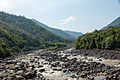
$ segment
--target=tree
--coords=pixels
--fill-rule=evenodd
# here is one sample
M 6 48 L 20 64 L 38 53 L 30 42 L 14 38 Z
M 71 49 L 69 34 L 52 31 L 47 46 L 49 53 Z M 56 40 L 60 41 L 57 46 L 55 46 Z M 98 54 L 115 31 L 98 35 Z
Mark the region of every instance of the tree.
M 79 37 L 78 38 L 75 42 L 74 45 L 76 49 L 83 49 L 83 48 L 87 49 L 91 49 L 95 48 L 100 49 L 111 49 L 120 48 L 120 27 L 109 27 L 108 29 L 99 31 L 95 30 L 94 32 L 85 34 Z

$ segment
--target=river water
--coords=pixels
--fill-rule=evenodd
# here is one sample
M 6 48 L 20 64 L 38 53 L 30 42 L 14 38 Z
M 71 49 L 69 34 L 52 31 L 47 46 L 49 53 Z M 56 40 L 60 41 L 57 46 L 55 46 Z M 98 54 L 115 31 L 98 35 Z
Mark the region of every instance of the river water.
M 81 77 L 77 78 L 78 77 L 74 78 L 70 77 L 75 74 L 73 73 L 63 73 L 63 71 L 59 71 L 58 69 L 60 69 L 60 67 L 51 67 L 51 65 L 49 65 L 49 62 L 44 60 L 45 59 L 41 59 L 40 56 L 34 54 L 41 52 L 40 51 L 36 51 L 36 52 L 29 54 L 25 56 L 23 56 L 19 58 L 15 59 L 18 60 L 22 60 L 24 62 L 28 62 L 32 60 L 34 60 L 40 63 L 40 65 L 44 66 L 40 68 L 35 68 L 35 71 L 36 69 L 39 73 L 39 70 L 44 69 L 45 69 L 45 71 L 41 73 L 41 74 L 47 78 L 47 79 L 52 80 L 87 80 L 84 78 L 79 78 Z M 73 48 L 70 49 L 67 49 L 67 50 L 63 52 L 64 51 L 60 51 L 59 54 L 60 55 L 64 56 L 68 55 L 68 57 L 69 59 L 76 58 L 79 60 L 77 61 L 81 60 L 84 61 L 89 62 L 93 61 L 103 63 L 103 64 L 113 66 L 120 67 L 120 64 L 118 66 L 118 64 L 120 61 L 120 60 L 116 60 L 104 59 L 102 57 L 100 61 L 98 58 L 94 57 L 89 57 L 91 56 L 88 57 L 79 55 L 75 56 L 73 55 L 69 55 L 68 53 L 66 54 L 65 52 L 70 52 Z M 95 80 L 102 80 L 106 77 L 102 76 L 99 76 L 95 77 Z M 37 66 L 40 66 L 35 63 L 30 63 Z M 40 59 L 35 59 L 35 57 L 39 58 Z M 57 53 L 52 53 L 55 54 Z M 57 70 L 55 70 L 56 68 Z

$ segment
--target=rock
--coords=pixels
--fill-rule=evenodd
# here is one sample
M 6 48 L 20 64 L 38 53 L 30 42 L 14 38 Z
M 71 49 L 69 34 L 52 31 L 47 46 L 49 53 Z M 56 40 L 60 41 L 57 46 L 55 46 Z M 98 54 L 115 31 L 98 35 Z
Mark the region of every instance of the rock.
M 40 65 L 36 68 L 40 68 L 44 66 L 43 65 Z
M 48 62 L 44 62 L 43 64 L 50 64 Z
M 39 72 L 41 72 L 41 73 L 46 71 L 44 70 L 46 69 L 40 69 Z
M 61 71 L 61 69 L 54 68 L 53 70 L 56 71 Z
M 93 79 L 98 80 L 104 80 L 105 78 L 105 76 L 97 76 Z
M 36 66 L 32 65 L 30 66 L 33 71 L 35 68 L 35 67 Z
M 53 73 L 51 70 L 50 74 L 54 73 L 55 74 L 54 72 L 59 71 L 63 71 L 64 74 L 68 74 L 67 75 L 72 77 L 72 79 L 73 79 L 79 76 L 79 78 L 81 77 L 85 78 L 88 77 L 88 80 L 93 80 L 98 76 L 105 75 L 107 80 L 119 80 L 120 78 L 120 70 L 118 67 L 110 66 L 93 61 L 91 57 L 91 60 L 88 56 L 100 57 L 97 59 L 100 61 L 102 61 L 102 58 L 111 59 L 120 59 L 120 51 L 108 50 L 97 50 L 95 49 L 91 50 L 87 50 L 83 49 L 77 50 L 73 49 L 75 50 L 64 51 L 60 54 L 58 54 L 58 51 L 60 50 L 55 50 L 54 53 L 49 51 L 41 51 L 40 53 L 38 52 L 32 51 L 30 54 L 32 55 L 25 55 L 30 53 L 29 52 L 18 56 L 17 57 L 14 61 L 14 58 L 10 58 L 3 60 L 5 61 L 0 61 L 1 62 L 0 65 L 0 80 L 2 80 L 4 77 L 4 80 L 8 80 L 8 78 L 11 80 L 22 80 L 20 79 L 27 80 L 45 80 L 45 77 L 41 73 L 46 71 L 46 67 L 45 69 L 44 66 L 49 65 L 51 66 L 47 66 L 54 70 Z M 82 54 L 83 58 L 78 59 L 80 54 L 81 56 Z M 87 59 L 88 61 L 89 62 L 85 62 L 84 59 Z M 69 58 L 70 55 L 73 58 Z M 71 73 L 75 74 L 71 76 Z M 15 76 L 10 76 L 13 75 Z M 85 58 L 84 56 L 85 54 Z M 62 54 L 63 53 L 65 54 Z M 113 55 L 114 54 L 116 55 Z M 45 60 L 42 60 L 43 59 Z M 13 62 L 10 62 L 11 61 Z M 35 71 L 36 70 L 38 71 Z M 110 76 L 107 76 L 108 75 Z M 92 77 L 89 77 L 90 76 Z
M 35 60 L 30 60 L 30 63 L 33 63 L 34 61 Z
M 7 80 L 9 78 L 5 77 L 1 80 Z
M 68 71 L 66 70 L 65 68 L 63 71 L 64 73 Z
M 102 61 L 102 59 L 99 59 L 99 61 Z
M 88 59 L 88 61 L 93 61 L 93 59 Z
M 16 62 L 14 61 L 6 61 L 6 63 L 5 61 L 6 65 L 10 64 L 14 64 Z
M 87 77 L 87 73 L 86 72 L 82 72 L 80 75 L 80 77 L 85 78 Z
M 88 75 L 87 80 L 94 80 L 94 76 L 89 76 Z
M 36 77 L 36 71 L 32 71 L 34 72 L 28 72 L 23 75 L 25 79 L 31 79 L 35 77 Z
M 71 77 L 73 78 L 77 78 L 75 74 L 74 73 Z
M 53 73 L 55 72 L 51 72 L 51 74 Z
M 24 71 L 22 70 L 18 71 L 15 73 L 19 75 L 23 74 Z
M 20 75 L 16 75 L 16 78 L 13 80 L 25 80 L 25 78 L 24 77 Z
M 43 75 L 39 73 L 37 76 L 40 78 L 37 80 L 46 80 L 46 79 Z

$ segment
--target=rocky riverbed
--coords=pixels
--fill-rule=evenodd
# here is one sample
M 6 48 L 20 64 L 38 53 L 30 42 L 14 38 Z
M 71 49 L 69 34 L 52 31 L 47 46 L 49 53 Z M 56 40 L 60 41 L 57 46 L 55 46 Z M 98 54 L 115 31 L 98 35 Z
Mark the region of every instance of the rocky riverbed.
M 3 59 L 0 60 L 0 80 L 120 80 L 120 51 L 118 50 L 97 50 L 95 49 L 91 50 L 79 49 L 81 50 L 76 50 L 73 48 L 62 48 L 64 49 L 50 51 L 46 50 L 38 50 L 25 53 L 20 53 L 19 55 L 15 55 L 15 56 Z

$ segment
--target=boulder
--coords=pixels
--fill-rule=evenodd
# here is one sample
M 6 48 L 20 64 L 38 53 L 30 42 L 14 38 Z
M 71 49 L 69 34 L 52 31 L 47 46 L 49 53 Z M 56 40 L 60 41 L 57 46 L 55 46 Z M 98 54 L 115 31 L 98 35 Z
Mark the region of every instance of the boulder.
M 39 72 L 41 72 L 41 73 L 46 71 L 44 70 L 46 69 L 40 69 Z
M 31 71 L 33 72 L 28 72 L 23 75 L 25 79 L 34 79 L 32 78 L 36 77 L 36 71 Z

